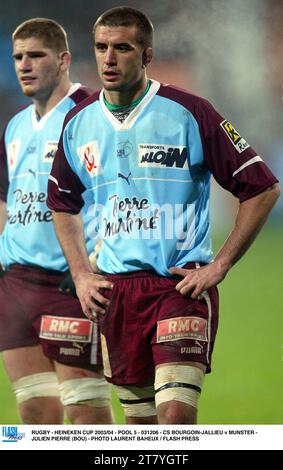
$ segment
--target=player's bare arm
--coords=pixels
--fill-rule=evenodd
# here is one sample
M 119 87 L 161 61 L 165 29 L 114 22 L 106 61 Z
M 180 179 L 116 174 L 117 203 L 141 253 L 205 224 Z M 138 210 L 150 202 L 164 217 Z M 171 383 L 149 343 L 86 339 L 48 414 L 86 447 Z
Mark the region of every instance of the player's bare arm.
M 93 320 L 96 314 L 104 314 L 106 307 L 110 301 L 100 294 L 99 289 L 103 288 L 112 289 L 112 284 L 103 276 L 98 274 L 94 274 L 88 256 L 85 245 L 83 225 L 80 214 L 73 214 L 53 212 L 53 218 L 56 231 L 65 255 L 68 261 L 74 282 L 75 282 L 77 295 L 80 301 L 84 313 L 89 319 Z M 96 302 L 99 302 L 99 306 Z
M 205 290 L 220 283 L 234 264 L 244 255 L 258 234 L 265 222 L 271 210 L 280 194 L 280 190 L 278 184 L 274 184 L 265 191 L 258 195 L 241 203 L 237 215 L 234 228 L 215 257 L 214 262 L 198 269 L 190 270 L 174 267 L 169 270 L 174 274 L 180 275 L 185 278 L 177 284 L 176 288 L 182 295 L 186 295 L 191 292 L 191 296 L 194 300 Z

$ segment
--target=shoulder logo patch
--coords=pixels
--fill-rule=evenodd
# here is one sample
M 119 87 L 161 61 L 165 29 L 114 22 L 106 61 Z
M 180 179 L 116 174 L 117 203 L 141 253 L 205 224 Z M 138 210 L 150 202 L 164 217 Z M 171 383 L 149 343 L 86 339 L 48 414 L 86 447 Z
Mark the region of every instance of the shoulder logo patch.
M 241 136 L 236 130 L 230 122 L 226 120 L 224 120 L 224 121 L 220 123 L 220 125 L 238 152 L 238 153 L 242 153 L 245 150 L 250 147 L 248 143 Z

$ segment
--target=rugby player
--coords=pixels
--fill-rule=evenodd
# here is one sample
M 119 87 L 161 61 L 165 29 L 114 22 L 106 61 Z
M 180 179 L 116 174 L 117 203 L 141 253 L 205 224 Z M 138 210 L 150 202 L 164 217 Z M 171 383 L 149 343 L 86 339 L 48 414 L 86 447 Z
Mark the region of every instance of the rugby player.
M 277 180 L 260 157 L 227 120 L 218 113 L 208 101 L 183 90 L 147 78 L 146 70 L 152 59 L 153 28 L 149 19 L 140 11 L 126 7 L 118 7 L 107 11 L 98 18 L 93 29 L 95 56 L 103 89 L 76 107 L 68 114 L 53 165 L 49 183 L 48 205 L 52 209 L 57 233 L 68 260 L 82 308 L 88 318 L 98 317 L 100 321 L 105 377 L 115 385 L 128 423 L 188 424 L 197 422 L 197 408 L 205 374 L 211 371 L 211 359 L 218 322 L 218 299 L 217 286 L 236 262 L 243 256 L 263 225 L 279 194 Z M 209 186 L 212 173 L 221 186 L 239 198 L 239 207 L 233 230 L 213 260 L 211 248 L 209 213 Z M 99 212 L 100 235 L 103 240 L 98 262 L 101 275 L 92 273 L 83 239 L 83 227 L 80 213 L 84 205 L 83 194 L 91 190 Z
M 4 268 L 0 282 L 0 349 L 3 353 L 4 363 L 15 393 L 22 421 L 26 424 L 62 424 L 64 408 L 72 424 L 98 423 L 111 423 L 112 419 L 109 404 L 109 386 L 103 375 L 100 344 L 97 325 L 85 318 L 78 300 L 59 291 L 60 284 L 64 283 L 68 267 L 54 230 L 51 213 L 46 204 L 48 178 L 66 113 L 92 93 L 90 89 L 70 81 L 69 70 L 71 59 L 65 30 L 55 21 L 45 18 L 35 18 L 26 21 L 18 26 L 13 34 L 13 55 L 16 73 L 22 92 L 31 99 L 32 103 L 17 113 L 8 123 L 2 135 L 0 161 L 1 168 L 0 179 L 0 219 L 3 230 L 0 243 L 0 259 Z M 87 249 L 89 253 L 94 249 L 93 241 L 87 233 L 89 218 L 84 214 Z M 87 195 L 84 200 L 87 208 L 89 204 Z

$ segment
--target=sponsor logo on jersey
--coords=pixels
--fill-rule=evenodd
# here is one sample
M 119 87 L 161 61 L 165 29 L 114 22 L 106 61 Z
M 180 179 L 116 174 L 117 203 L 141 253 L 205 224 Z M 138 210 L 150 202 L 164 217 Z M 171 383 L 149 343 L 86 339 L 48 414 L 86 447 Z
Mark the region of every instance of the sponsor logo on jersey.
M 16 139 L 8 144 L 7 149 L 8 163 L 10 171 L 14 170 L 16 165 L 20 149 L 21 144 L 21 140 L 20 139 Z
M 51 316 L 43 315 L 41 321 L 41 327 L 39 336 L 46 339 L 53 340 L 58 340 L 82 342 L 90 342 L 91 338 L 92 330 L 92 323 L 87 319 L 64 317 Z
M 92 141 L 78 148 L 77 151 L 79 157 L 82 165 L 86 170 L 92 177 L 96 176 L 101 173 L 101 170 L 99 154 L 98 145 L 97 141 Z
M 183 170 L 188 169 L 188 165 L 187 156 L 188 156 L 187 147 L 180 146 L 147 144 L 139 144 L 139 167 L 169 168 L 171 168 Z
M 28 147 L 27 148 L 27 153 L 30 154 L 35 153 L 36 149 L 36 146 L 30 146 Z
M 58 142 L 56 141 L 48 141 L 45 146 L 43 156 L 43 162 L 46 163 L 52 163 L 54 159 L 58 146 Z
M 124 142 L 119 142 L 117 145 L 117 157 L 120 158 L 126 158 L 133 154 L 133 146 L 130 141 L 126 141 Z
M 229 121 L 225 120 L 219 125 L 223 128 L 223 129 L 225 133 L 228 137 L 238 152 L 238 153 L 242 153 L 245 150 L 250 147 L 248 143 L 240 135 Z
M 204 318 L 189 316 L 191 317 L 180 317 L 172 318 L 164 320 L 158 322 L 157 331 L 157 343 L 180 340 L 189 338 L 203 341 L 207 341 L 207 320 L 203 319 Z

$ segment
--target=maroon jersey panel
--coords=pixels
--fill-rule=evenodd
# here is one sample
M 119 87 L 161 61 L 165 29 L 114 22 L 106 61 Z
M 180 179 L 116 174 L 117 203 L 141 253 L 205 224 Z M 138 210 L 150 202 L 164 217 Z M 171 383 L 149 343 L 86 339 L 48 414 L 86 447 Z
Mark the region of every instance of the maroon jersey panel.
M 1 138 L 0 145 L 0 198 L 1 200 L 6 202 L 7 198 L 7 194 L 9 185 L 8 175 L 7 158 L 4 139 L 5 133 L 5 129 L 4 131 Z
M 204 159 L 204 164 L 210 171 L 221 186 L 229 191 L 239 198 L 240 202 L 250 198 L 260 193 L 278 181 L 259 155 L 249 145 L 229 121 L 223 118 L 213 107 L 208 101 L 200 97 L 178 88 L 170 86 L 161 86 L 157 94 L 179 103 L 192 113 L 198 124 L 203 147 Z

